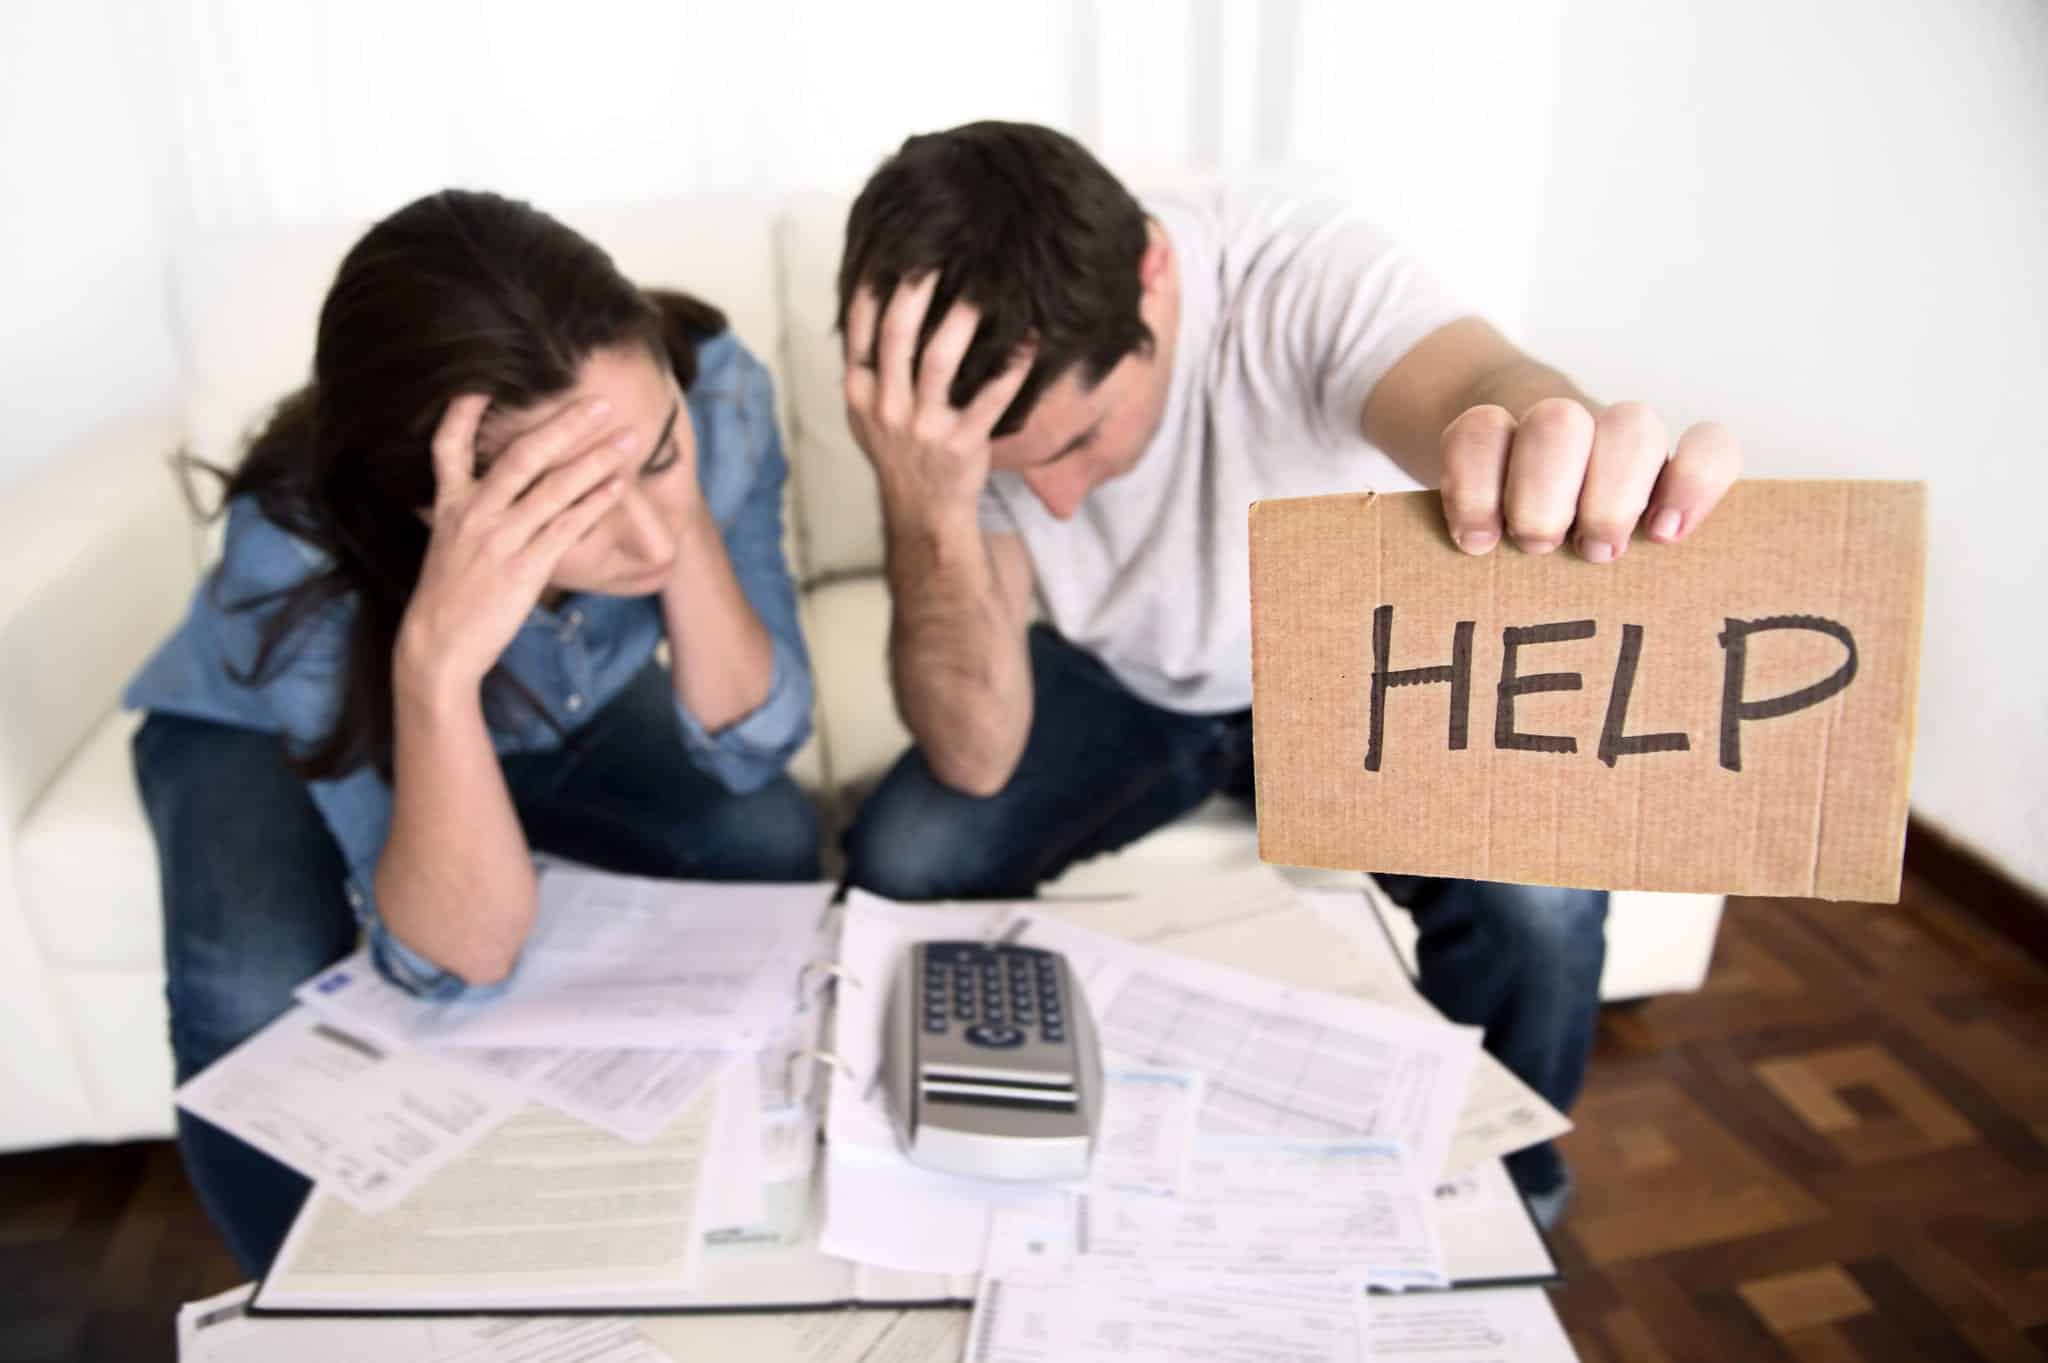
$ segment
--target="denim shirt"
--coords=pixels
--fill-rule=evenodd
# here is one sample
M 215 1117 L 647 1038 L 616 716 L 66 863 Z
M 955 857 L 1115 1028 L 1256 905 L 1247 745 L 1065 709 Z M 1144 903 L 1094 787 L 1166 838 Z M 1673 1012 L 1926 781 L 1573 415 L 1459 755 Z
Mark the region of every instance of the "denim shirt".
M 699 345 L 697 374 L 684 399 L 696 438 L 698 478 L 744 593 L 773 642 L 773 675 L 767 696 L 755 710 L 713 735 L 678 701 L 676 708 L 688 758 L 736 794 L 756 790 L 780 773 L 810 733 L 814 686 L 798 623 L 793 581 L 782 551 L 782 500 L 788 467 L 775 420 L 772 382 L 765 368 L 728 331 Z M 292 751 L 305 751 L 329 735 L 340 705 L 355 604 L 346 597 L 304 624 L 281 645 L 273 671 L 257 685 L 243 685 L 275 606 L 231 607 L 292 586 L 326 565 L 325 555 L 268 520 L 251 497 L 230 503 L 222 560 L 195 593 L 185 620 L 128 685 L 123 704 L 281 735 Z M 666 630 L 658 596 L 623 597 L 573 593 L 551 609 L 537 606 L 501 656 L 500 663 L 546 709 L 546 718 L 519 704 L 485 707 L 494 749 L 501 755 L 552 750 L 606 706 L 649 662 Z M 383 972 L 412 992 L 446 999 L 466 992 L 463 982 L 389 936 L 375 907 L 374 873 L 390 833 L 392 790 L 373 765 L 334 779 L 308 782 L 309 794 L 340 846 L 348 868 L 347 894 Z

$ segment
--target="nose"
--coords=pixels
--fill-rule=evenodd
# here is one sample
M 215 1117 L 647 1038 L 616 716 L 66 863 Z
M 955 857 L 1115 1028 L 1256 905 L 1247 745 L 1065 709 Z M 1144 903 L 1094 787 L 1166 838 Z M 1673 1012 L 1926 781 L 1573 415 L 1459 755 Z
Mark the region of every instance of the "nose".
M 658 509 L 640 488 L 629 485 L 614 514 L 618 522 L 616 545 L 624 557 L 650 568 L 666 563 L 673 559 L 675 551 L 672 534 Z
M 1078 458 L 1060 462 L 1050 469 L 1035 469 L 1026 474 L 1027 485 L 1054 518 L 1063 521 L 1070 520 L 1092 486 L 1089 470 Z

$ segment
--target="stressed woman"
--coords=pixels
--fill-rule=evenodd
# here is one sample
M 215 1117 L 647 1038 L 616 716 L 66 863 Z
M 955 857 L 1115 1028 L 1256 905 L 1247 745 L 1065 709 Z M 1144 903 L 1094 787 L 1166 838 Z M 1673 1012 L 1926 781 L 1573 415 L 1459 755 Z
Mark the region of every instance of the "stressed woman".
M 535 850 L 626 873 L 719 880 L 810 880 L 819 873 L 816 816 L 783 769 L 809 733 L 812 687 L 780 531 L 785 466 L 767 373 L 704 302 L 635 288 L 598 247 L 526 204 L 449 190 L 414 202 L 373 227 L 344 259 L 320 314 L 311 383 L 282 403 L 227 483 L 225 548 L 182 624 L 130 685 L 127 703 L 149 713 L 134 742 L 135 770 L 160 854 L 173 1051 L 182 1082 L 285 1010 L 294 986 L 365 940 L 384 975 L 414 993 L 441 1000 L 501 985 L 512 971 L 536 914 Z M 186 1166 L 233 1251 L 253 1274 L 268 1264 L 308 1186 L 292 1172 L 204 1122 L 180 1114 Z

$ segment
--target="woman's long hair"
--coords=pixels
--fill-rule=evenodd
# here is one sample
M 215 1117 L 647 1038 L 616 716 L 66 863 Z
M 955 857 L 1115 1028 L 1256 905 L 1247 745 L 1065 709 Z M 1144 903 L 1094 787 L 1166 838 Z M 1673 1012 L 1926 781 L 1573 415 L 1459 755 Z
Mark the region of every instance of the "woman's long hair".
M 596 245 L 530 205 L 488 193 L 446 190 L 413 202 L 372 227 L 344 258 L 320 313 L 312 382 L 280 403 L 225 486 L 228 499 L 251 496 L 269 520 L 327 555 L 327 566 L 289 589 L 224 605 L 228 609 L 270 609 L 255 659 L 237 681 L 261 686 L 291 662 L 295 632 L 323 612 L 351 600 L 354 609 L 338 714 L 326 739 L 291 757 L 309 780 L 341 776 L 369 762 L 389 776 L 393 731 L 391 663 L 398 627 L 420 573 L 430 531 L 418 513 L 435 501 L 431 439 L 452 398 L 482 392 L 497 408 L 522 409 L 570 390 L 584 360 L 596 351 L 640 342 L 688 388 L 696 374 L 696 344 L 727 327 L 719 310 L 685 295 L 637 289 Z M 496 666 L 485 679 L 484 702 L 495 707 L 525 693 Z

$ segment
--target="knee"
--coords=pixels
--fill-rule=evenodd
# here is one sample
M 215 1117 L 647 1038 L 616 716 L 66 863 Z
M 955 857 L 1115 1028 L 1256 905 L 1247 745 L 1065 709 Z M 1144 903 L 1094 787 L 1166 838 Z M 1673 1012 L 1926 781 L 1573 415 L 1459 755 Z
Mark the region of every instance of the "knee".
M 727 862 L 728 879 L 793 882 L 816 880 L 820 875 L 820 826 L 817 812 L 808 797 L 791 779 L 784 775 L 738 801 L 724 821 L 729 831 L 722 859 Z
M 1486 915 L 1494 931 L 1508 941 L 1515 956 L 1529 962 L 1561 968 L 1601 955 L 1609 895 L 1602 891 L 1523 885 L 1488 886 Z
M 906 762 L 864 801 L 845 839 L 849 884 L 877 895 L 903 901 L 982 897 L 1010 893 L 1026 897 L 1032 889 L 996 885 L 999 867 L 992 857 L 997 839 L 979 836 L 970 825 L 971 805 L 981 802 L 942 786 L 919 766 L 913 771 Z

